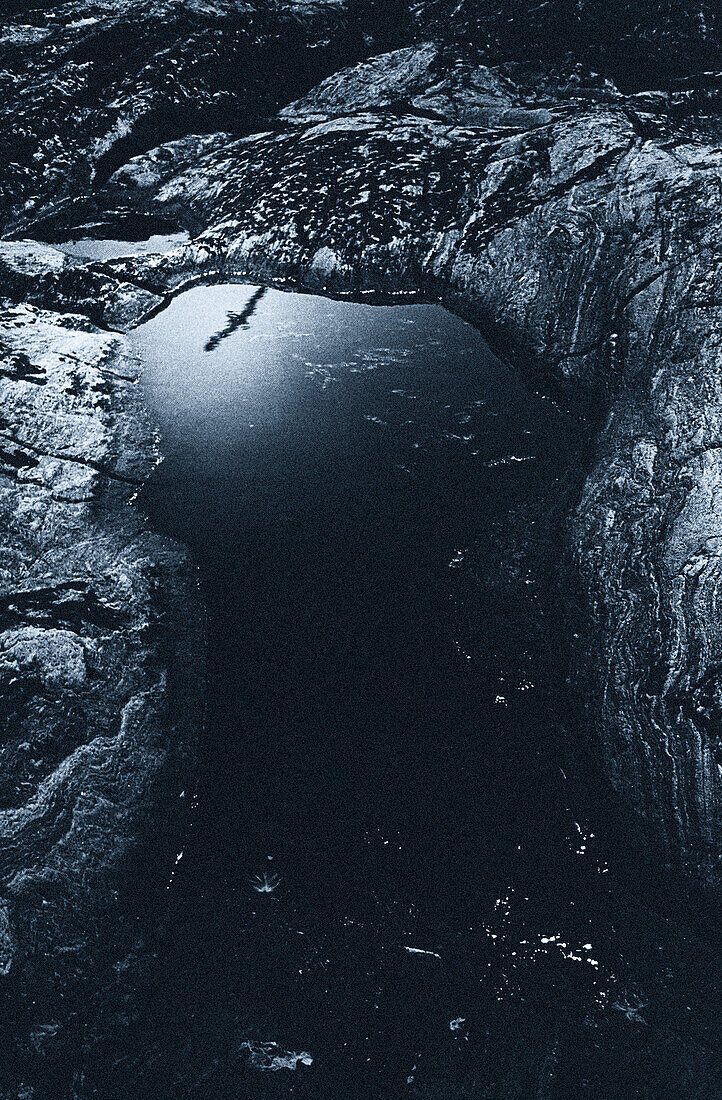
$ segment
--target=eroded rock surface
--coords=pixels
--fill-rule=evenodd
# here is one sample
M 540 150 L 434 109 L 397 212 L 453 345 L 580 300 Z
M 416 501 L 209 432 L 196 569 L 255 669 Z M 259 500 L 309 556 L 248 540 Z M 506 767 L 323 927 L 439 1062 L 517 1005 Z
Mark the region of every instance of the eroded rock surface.
M 142 988 L 142 961 L 153 926 L 144 917 L 152 897 L 160 905 L 177 843 L 180 792 L 191 784 L 202 693 L 202 617 L 194 603 L 195 577 L 183 551 L 151 533 L 129 501 L 159 457 L 154 431 L 139 403 L 136 385 L 139 367 L 121 333 L 97 328 L 85 315 L 6 301 L 0 306 L 0 507 L 3 535 L 0 556 L 0 683 L 3 735 L 0 757 L 0 964 L 5 1039 L 0 1094 L 15 1097 L 17 1087 L 46 1090 L 42 1095 L 68 1096 L 81 1056 L 107 1028 L 122 1027 L 129 1000 Z M 2 253 L 31 284 L 54 279 L 68 262 L 51 248 L 29 245 Z
M 118 277 L 162 294 L 193 277 L 256 279 L 349 294 L 412 292 L 439 298 L 480 326 L 497 352 L 588 411 L 592 430 L 603 419 L 582 500 L 569 522 L 569 548 L 589 622 L 581 664 L 589 716 L 599 736 L 613 783 L 634 806 L 647 843 L 662 860 L 716 885 L 720 866 L 720 784 L 717 673 L 722 655 L 713 609 L 718 596 L 719 280 L 722 150 L 702 135 L 678 135 L 652 106 L 609 94 L 596 104 L 575 94 L 528 93 L 499 72 L 446 56 L 441 80 L 438 48 L 424 43 L 413 53 L 397 51 L 336 75 L 281 114 L 283 129 L 224 144 L 203 156 L 199 164 L 143 188 L 139 162 L 130 187 L 121 173 L 110 184 L 146 212 L 207 228 L 194 241 L 165 257 L 133 258 L 108 265 Z
M 0 1090 L 9 1099 L 85 1095 L 82 1068 L 95 1045 L 128 1026 L 132 996 L 142 989 L 192 764 L 202 646 L 194 574 L 180 550 L 148 532 L 129 502 L 157 459 L 157 443 L 134 389 L 139 370 L 121 333 L 191 279 L 254 279 L 339 294 L 416 292 L 441 300 L 479 325 L 500 355 L 587 416 L 593 459 L 558 558 L 563 591 L 576 586 L 585 626 L 578 643 L 578 686 L 614 786 L 631 807 L 653 859 L 710 887 L 720 886 L 720 633 L 717 623 L 720 586 L 720 233 L 722 206 L 717 77 L 708 73 L 703 86 L 671 88 L 623 97 L 609 80 L 568 64 L 564 54 L 586 17 L 583 3 L 553 48 L 536 50 L 502 12 L 438 3 L 398 5 L 383 19 L 371 3 L 75 3 L 16 14 L 1 31 L 3 241 L 0 245 L 0 503 L 4 528 L 0 560 L 0 680 L 4 736 L 0 756 L 0 985 L 4 985 L 9 1053 L 2 1062 Z M 196 238 L 171 254 L 84 265 L 28 237 L 60 238 L 87 224 L 108 232 L 183 226 Z M 654 43 L 652 71 L 669 75 L 669 41 L 683 43 L 682 76 L 714 58 L 718 17 L 705 3 L 675 8 L 666 28 L 641 13 L 643 52 Z M 547 47 L 561 5 L 535 7 Z M 623 3 L 624 42 L 636 41 L 637 16 Z M 562 66 L 557 74 L 537 66 L 545 55 Z
M 93 179 L 102 181 L 131 156 L 169 138 L 231 127 L 241 133 L 257 130 L 261 120 L 340 65 L 382 48 L 397 31 L 391 4 L 387 20 L 374 19 L 373 5 L 353 0 L 316 0 L 278 4 L 255 0 L 159 0 L 153 3 L 71 0 L 68 4 L 19 12 L 8 21 L 0 37 L 0 83 L 3 105 L 0 115 L 0 142 L 5 166 L 0 183 L 0 213 L 4 219 L 43 215 L 55 203 L 74 205 Z

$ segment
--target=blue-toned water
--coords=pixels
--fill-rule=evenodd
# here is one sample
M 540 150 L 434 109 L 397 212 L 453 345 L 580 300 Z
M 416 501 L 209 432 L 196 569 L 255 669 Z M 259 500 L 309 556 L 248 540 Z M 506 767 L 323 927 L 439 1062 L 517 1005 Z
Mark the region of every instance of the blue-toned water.
M 214 627 L 229 644 L 214 649 L 216 682 L 223 697 L 226 784 L 238 784 L 238 840 L 249 871 L 272 854 L 278 874 L 295 875 L 298 845 L 322 862 L 334 890 L 348 887 L 348 875 L 336 857 L 337 833 L 409 830 L 409 844 L 432 817 L 455 849 L 453 818 L 462 805 L 478 814 L 481 751 L 496 714 L 535 687 L 524 673 L 504 684 L 485 679 L 497 624 L 486 625 L 488 647 L 472 653 L 454 605 L 459 575 L 494 513 L 505 513 L 515 493 L 542 493 L 558 459 L 559 414 L 525 389 L 489 352 L 476 331 L 437 305 L 378 307 L 234 285 L 190 290 L 138 332 L 148 403 L 162 425 L 166 459 L 146 493 L 144 504 L 158 522 L 202 555 Z
M 578 427 L 494 358 L 476 330 L 435 304 L 369 305 L 239 285 L 189 289 L 135 332 L 146 398 L 161 428 L 165 457 L 139 501 L 153 525 L 188 543 L 197 559 L 210 612 L 208 719 L 188 835 L 169 884 L 169 918 L 159 952 L 156 998 L 139 1025 L 138 1043 L 160 1052 L 147 1081 L 148 1095 L 396 1100 L 401 1097 L 638 1095 L 636 1082 L 662 1091 L 675 1035 L 693 1010 L 673 1003 L 676 967 L 689 965 L 641 899 L 622 893 L 611 854 L 621 846 L 575 714 L 567 706 L 568 593 L 552 588 L 558 526 L 579 482 Z
M 59 243 L 56 247 L 77 259 L 92 261 L 103 261 L 123 256 L 167 252 L 189 240 L 189 235 L 183 232 L 168 234 L 155 234 L 145 240 L 133 241 L 118 239 L 100 239 L 84 237 Z

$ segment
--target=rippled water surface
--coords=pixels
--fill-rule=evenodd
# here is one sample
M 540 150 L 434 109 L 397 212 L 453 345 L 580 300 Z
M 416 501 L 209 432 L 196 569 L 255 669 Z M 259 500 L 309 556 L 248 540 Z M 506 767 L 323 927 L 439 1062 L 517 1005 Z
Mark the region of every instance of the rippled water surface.
M 154 525 L 189 544 L 200 564 L 210 623 L 208 722 L 190 832 L 169 886 L 171 905 L 158 980 L 158 1000 L 143 1023 L 143 1039 L 174 1065 L 147 1084 L 158 1095 L 364 1098 L 493 1096 L 666 1095 L 670 1039 L 689 1020 L 684 991 L 668 992 L 677 968 L 690 966 L 642 906 L 613 887 L 604 812 L 592 803 L 584 758 L 563 705 L 567 642 L 558 612 L 565 594 L 549 595 L 556 515 L 574 482 L 574 434 L 570 421 L 494 358 L 475 329 L 434 304 L 366 305 L 236 284 L 188 290 L 135 332 L 147 399 L 161 426 L 166 456 L 140 501 Z

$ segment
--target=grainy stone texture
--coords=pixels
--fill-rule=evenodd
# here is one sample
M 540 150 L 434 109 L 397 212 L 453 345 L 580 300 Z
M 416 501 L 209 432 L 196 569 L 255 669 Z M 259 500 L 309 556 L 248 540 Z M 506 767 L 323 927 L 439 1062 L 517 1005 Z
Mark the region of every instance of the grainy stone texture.
M 604 26 L 619 16 L 625 49 L 605 68 L 606 31 L 589 33 L 589 4 L 543 4 L 520 29 L 515 5 L 231 2 L 89 3 L 82 1 L 25 13 L 20 5 L 0 35 L 0 194 L 5 237 L 0 244 L 0 511 L 0 686 L 3 732 L 0 761 L 0 967 L 7 1042 L 0 1072 L 0 1094 L 8 1100 L 85 1095 L 81 1068 L 96 1043 L 127 1026 L 157 925 L 198 730 L 202 643 L 195 576 L 182 551 L 149 532 L 129 501 L 158 458 L 157 444 L 134 387 L 139 370 L 121 333 L 189 280 L 248 278 L 341 294 L 422 292 L 476 322 L 499 354 L 588 416 L 594 456 L 559 559 L 560 580 L 575 583 L 586 624 L 578 645 L 578 683 L 613 783 L 631 807 L 653 858 L 714 888 L 720 882 L 720 805 L 722 465 L 720 366 L 722 193 L 718 77 L 675 87 L 673 50 L 680 46 L 678 76 L 712 66 L 720 35 L 714 4 L 667 5 L 672 15 L 662 27 L 658 5 L 605 4 Z M 197 238 L 171 255 L 85 265 L 26 238 L 69 235 L 85 224 L 108 234 L 183 225 Z M 565 50 L 588 40 L 601 76 L 567 64 Z M 606 77 L 611 71 L 639 94 L 623 97 Z M 651 75 L 665 78 L 664 92 L 644 93 Z
M 107 269 L 160 295 L 195 278 L 248 278 L 349 294 L 414 291 L 439 298 L 480 326 L 497 352 L 593 414 L 595 459 L 571 521 L 565 569 L 574 568 L 588 620 L 579 672 L 613 783 L 635 809 L 645 840 L 662 861 L 718 886 L 720 863 L 720 766 L 718 673 L 722 654 L 715 609 L 719 596 L 720 300 L 721 150 L 711 141 L 674 133 L 665 115 L 608 91 L 597 104 L 578 94 L 529 94 L 500 73 L 445 54 L 431 43 L 391 53 L 335 75 L 282 113 L 283 129 L 223 144 L 186 170 L 142 187 L 141 163 L 110 180 L 109 195 L 181 223 L 208 226 L 194 241 L 167 256 L 114 261 Z
M 201 719 L 203 626 L 194 573 L 183 551 L 151 533 L 129 501 L 159 458 L 154 431 L 140 405 L 136 385 L 139 367 L 121 333 L 98 329 L 83 315 L 4 301 L 0 307 L 0 524 L 0 689 L 3 737 L 0 753 L 0 966 L 5 1037 L 0 1095 L 15 1096 L 18 1082 L 65 1096 L 75 1067 L 67 1051 L 92 1047 L 96 1033 L 121 1025 L 133 995 L 141 991 L 148 907 L 161 905 L 177 842 L 182 790 L 193 785 L 195 744 Z M 50 247 L 30 245 L 2 247 L 3 262 L 31 284 L 61 278 L 68 261 Z M 119 313 L 129 315 L 128 288 L 118 288 Z M 137 303 L 147 306 L 148 295 L 140 292 Z
M 261 0 L 117 0 L 71 0 L 63 5 L 37 6 L 31 14 L 22 11 L 0 31 L 0 147 L 4 164 L 0 185 L 0 216 L 11 221 L 29 215 L 37 217 L 57 204 L 72 210 L 92 181 L 102 180 L 134 154 L 171 138 L 231 127 L 245 133 L 259 128 L 260 121 L 338 66 L 385 47 L 396 30 L 392 4 L 385 0 L 387 19 L 374 18 L 374 5 L 354 0 L 300 0 L 279 4 Z

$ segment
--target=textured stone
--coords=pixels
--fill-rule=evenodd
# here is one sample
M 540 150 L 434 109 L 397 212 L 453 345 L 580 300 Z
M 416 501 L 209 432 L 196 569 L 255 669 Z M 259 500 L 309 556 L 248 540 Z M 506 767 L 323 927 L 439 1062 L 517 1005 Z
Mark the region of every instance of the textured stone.
M 193 278 L 245 278 L 344 293 L 417 291 L 444 302 L 478 324 L 498 353 L 594 415 L 590 429 L 604 419 L 582 499 L 569 523 L 569 544 L 563 567 L 576 575 L 588 622 L 579 679 L 614 785 L 636 809 L 641 831 L 657 858 L 717 884 L 722 851 L 716 672 L 722 658 L 714 611 L 718 595 L 719 300 L 722 154 L 715 144 L 673 133 L 666 115 L 637 114 L 635 102 L 606 94 L 598 105 L 545 88 L 543 111 L 534 96 L 491 71 L 445 55 L 455 89 L 495 101 L 481 125 L 456 125 L 454 97 L 440 97 L 435 51 L 424 43 L 413 58 L 395 52 L 333 77 L 282 114 L 287 128 L 228 143 L 144 196 L 144 210 L 208 228 L 168 256 L 115 261 L 110 266 L 120 278 L 139 282 L 160 294 Z M 433 111 L 420 113 L 419 104 L 434 92 Z
M 152 896 L 171 868 L 179 822 L 175 809 L 178 791 L 192 780 L 202 694 L 202 618 L 195 602 L 195 577 L 183 551 L 151 533 L 128 501 L 159 459 L 155 432 L 140 403 L 137 387 L 138 365 L 121 334 L 101 331 L 79 315 L 5 303 L 0 309 L 0 525 L 0 714 L 3 730 L 0 767 L 0 975 L 14 979 L 5 992 L 12 1027 L 0 1076 L 0 1095 L 13 1095 L 14 1058 L 46 1058 L 70 1042 L 69 1025 L 102 1027 L 108 985 L 97 976 L 137 949 L 138 926 L 135 915 L 139 897 Z M 16 245 L 3 248 L 3 260 L 32 286 L 51 285 L 59 297 L 58 274 L 70 278 L 80 268 L 45 246 Z M 137 975 L 125 994 L 139 991 Z M 54 1087 L 67 1096 L 62 1078 Z
M 259 128 L 258 122 L 341 66 L 389 46 L 397 25 L 393 9 L 404 7 L 385 0 L 388 19 L 379 18 L 373 4 L 357 0 L 290 0 L 280 4 L 259 0 L 106 0 L 99 4 L 71 0 L 48 11 L 41 3 L 31 14 L 20 5 L 16 17 L 9 19 L 0 39 L 0 149 L 4 166 L 0 183 L 0 215 L 15 222 L 46 216 L 72 198 L 74 208 L 82 190 L 98 179 L 104 180 L 136 153 L 165 140 L 230 128 L 243 134 Z

